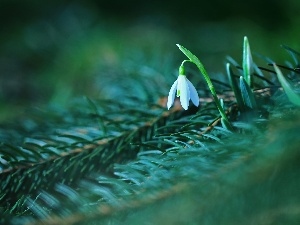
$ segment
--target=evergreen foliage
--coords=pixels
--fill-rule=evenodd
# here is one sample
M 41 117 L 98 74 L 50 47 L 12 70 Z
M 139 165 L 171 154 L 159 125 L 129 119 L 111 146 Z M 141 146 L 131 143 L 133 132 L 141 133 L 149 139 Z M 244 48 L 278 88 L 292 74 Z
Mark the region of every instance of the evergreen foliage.
M 0 165 L 1 170 L 0 177 L 0 222 L 4 224 L 256 224 L 298 224 L 300 220 L 299 190 L 300 186 L 299 177 L 300 171 L 297 165 L 300 158 L 299 148 L 300 115 L 298 105 L 291 101 L 288 95 L 298 96 L 299 84 L 298 53 L 290 48 L 284 47 L 296 61 L 283 66 L 279 66 L 289 83 L 288 90 L 281 86 L 283 77 L 273 69 L 273 65 L 261 67 L 253 63 L 254 71 L 251 86 L 244 80 L 242 67 L 232 61 L 226 67 L 230 85 L 225 82 L 224 87 L 230 86 L 232 90 L 216 90 L 220 99 L 217 105 L 213 102 L 210 95 L 200 97 L 200 105 L 183 112 L 178 103 L 170 112 L 165 109 L 166 98 L 161 96 L 158 102 L 157 81 L 148 76 L 146 82 L 143 76 L 131 75 L 126 82 L 118 84 L 121 90 L 125 90 L 122 98 L 76 99 L 65 109 L 48 107 L 43 110 L 31 110 L 27 116 L 12 124 L 6 123 L 1 126 Z M 223 110 L 234 129 L 229 131 L 218 111 Z M 132 93 L 128 93 L 128 87 L 134 87 Z M 167 94 L 167 89 L 159 92 Z

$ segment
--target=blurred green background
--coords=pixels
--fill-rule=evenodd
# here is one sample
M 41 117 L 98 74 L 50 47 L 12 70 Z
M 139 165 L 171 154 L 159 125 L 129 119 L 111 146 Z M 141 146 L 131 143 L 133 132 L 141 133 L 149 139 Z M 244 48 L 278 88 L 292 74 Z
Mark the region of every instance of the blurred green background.
M 215 75 L 225 72 L 224 66 L 225 56 L 229 55 L 241 62 L 243 36 L 247 35 L 250 41 L 252 51 L 268 56 L 278 62 L 283 62 L 287 57 L 287 53 L 280 48 L 280 44 L 285 44 L 297 50 L 300 49 L 298 38 L 298 26 L 300 19 L 298 11 L 300 2 L 296 0 L 270 0 L 266 1 L 254 0 L 248 2 L 235 0 L 229 1 L 218 0 L 204 1 L 189 0 L 181 1 L 140 1 L 136 0 L 118 1 L 89 0 L 85 1 L 57 0 L 48 1 L 26 0 L 22 1 L 2 0 L 0 6 L 0 121 L 5 121 L 22 112 L 24 108 L 48 105 L 63 106 L 74 97 L 87 96 L 94 98 L 101 97 L 112 97 L 119 98 L 124 90 L 118 92 L 120 83 L 124 84 L 130 74 L 148 74 L 149 79 L 158 75 L 163 81 L 162 94 L 174 80 L 178 66 L 184 57 L 174 44 L 180 43 L 192 51 L 202 60 L 210 74 Z

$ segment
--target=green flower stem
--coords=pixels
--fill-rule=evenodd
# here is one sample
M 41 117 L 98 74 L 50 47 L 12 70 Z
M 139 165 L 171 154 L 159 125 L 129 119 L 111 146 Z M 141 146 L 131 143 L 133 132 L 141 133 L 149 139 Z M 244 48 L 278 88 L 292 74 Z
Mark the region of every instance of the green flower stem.
M 182 66 L 184 62 L 187 61 L 194 63 L 200 71 L 204 77 L 205 81 L 206 81 L 211 92 L 216 105 L 222 118 L 222 119 L 226 125 L 226 128 L 232 131 L 233 129 L 232 125 L 231 124 L 228 119 L 226 114 L 220 103 L 220 101 L 218 97 L 214 87 L 209 76 L 200 60 L 188 50 L 182 46 L 178 44 L 177 45 L 179 48 L 190 60 L 186 60 L 182 62 Z
M 193 62 L 190 60 L 186 60 L 182 61 L 182 62 L 179 68 L 179 75 L 186 75 L 185 72 L 184 63 L 189 62 Z

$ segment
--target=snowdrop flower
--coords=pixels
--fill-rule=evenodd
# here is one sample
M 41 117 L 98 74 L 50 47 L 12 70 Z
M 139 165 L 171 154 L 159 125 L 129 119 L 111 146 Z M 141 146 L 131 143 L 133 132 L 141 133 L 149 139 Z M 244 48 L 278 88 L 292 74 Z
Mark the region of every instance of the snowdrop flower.
M 184 74 L 184 70 L 183 66 L 180 66 L 178 79 L 174 82 L 169 92 L 167 104 L 168 110 L 173 105 L 175 97 L 175 94 L 177 94 L 177 97 L 180 97 L 180 101 L 182 106 L 187 111 L 189 104 L 190 99 L 196 107 L 199 105 L 199 99 L 198 94 L 195 88 L 192 83 L 188 80 Z

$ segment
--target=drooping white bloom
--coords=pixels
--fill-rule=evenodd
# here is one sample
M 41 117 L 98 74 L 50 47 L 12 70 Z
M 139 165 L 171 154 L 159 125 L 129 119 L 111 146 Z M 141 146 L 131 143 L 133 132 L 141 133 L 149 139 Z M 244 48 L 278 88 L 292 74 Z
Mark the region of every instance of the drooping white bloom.
M 167 106 L 169 110 L 172 105 L 173 105 L 175 97 L 175 94 L 177 94 L 177 97 L 180 97 L 180 101 L 182 106 L 187 111 L 189 104 L 190 99 L 196 107 L 197 106 L 199 105 L 199 97 L 197 92 L 195 88 L 191 82 L 187 79 L 185 75 L 180 74 L 177 79 L 173 84 L 169 92 Z

